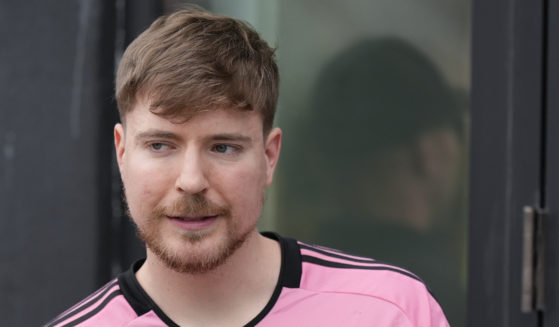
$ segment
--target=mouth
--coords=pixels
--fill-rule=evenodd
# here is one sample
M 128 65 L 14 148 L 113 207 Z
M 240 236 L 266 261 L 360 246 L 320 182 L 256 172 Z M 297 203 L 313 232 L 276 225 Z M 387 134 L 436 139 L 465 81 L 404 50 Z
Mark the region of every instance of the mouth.
M 194 216 L 167 216 L 168 218 L 178 220 L 189 222 L 204 221 L 211 219 L 217 218 L 218 215 L 196 215 Z
M 181 230 L 188 231 L 197 231 L 208 230 L 216 226 L 219 215 L 203 215 L 181 216 L 183 215 L 176 216 L 172 215 L 167 217 L 173 225 Z

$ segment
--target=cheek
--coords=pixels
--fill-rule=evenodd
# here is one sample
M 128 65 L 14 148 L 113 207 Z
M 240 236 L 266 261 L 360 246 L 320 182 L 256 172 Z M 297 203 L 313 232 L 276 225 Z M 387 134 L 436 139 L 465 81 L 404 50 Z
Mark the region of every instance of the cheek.
M 251 215 L 253 211 L 256 216 L 260 214 L 259 210 L 262 205 L 263 196 L 265 187 L 266 177 L 265 171 L 262 166 L 254 165 L 248 165 L 240 169 L 234 169 L 226 171 L 219 175 L 221 182 L 222 190 L 222 194 L 230 203 L 235 211 L 242 212 L 243 215 Z
M 264 161 L 252 158 L 247 160 L 241 164 L 229 167 L 222 167 L 219 169 L 214 169 L 213 172 L 219 174 L 219 178 L 223 181 L 223 183 L 234 189 L 242 190 L 245 192 L 250 192 L 259 191 L 265 186 L 266 178 L 266 173 Z
M 122 175 L 123 182 L 125 187 L 127 201 L 133 218 L 151 211 L 155 205 L 159 203 L 170 187 L 172 187 L 174 184 L 170 182 L 169 174 L 165 175 L 158 172 L 156 168 L 144 163 L 142 164 L 126 165 Z

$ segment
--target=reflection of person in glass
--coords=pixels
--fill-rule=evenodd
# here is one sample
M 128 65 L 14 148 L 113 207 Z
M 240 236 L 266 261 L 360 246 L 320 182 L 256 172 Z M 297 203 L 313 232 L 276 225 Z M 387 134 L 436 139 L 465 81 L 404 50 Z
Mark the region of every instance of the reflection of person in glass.
M 463 107 L 457 99 L 456 93 L 444 81 L 434 66 L 425 56 L 405 42 L 395 39 L 381 39 L 360 42 L 344 51 L 330 62 L 319 76 L 313 100 L 312 127 L 307 128 L 311 144 L 304 146 L 316 153 L 308 156 L 314 175 L 322 177 L 310 183 L 317 186 L 313 193 L 317 194 L 316 204 L 325 214 L 318 223 L 317 238 L 329 245 L 408 267 L 422 276 L 434 290 L 450 319 L 462 320 L 463 303 L 461 276 L 464 268 L 460 259 L 463 255 L 463 218 L 457 216 L 461 203 L 460 185 L 462 150 Z

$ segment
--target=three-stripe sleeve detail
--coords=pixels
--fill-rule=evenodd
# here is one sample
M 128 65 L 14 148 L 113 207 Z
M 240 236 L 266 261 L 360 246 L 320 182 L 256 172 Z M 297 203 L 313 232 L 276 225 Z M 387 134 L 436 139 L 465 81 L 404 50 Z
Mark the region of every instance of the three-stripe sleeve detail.
M 109 301 L 121 293 L 119 288 L 114 287 L 118 285 L 118 281 L 115 279 L 104 286 L 76 305 L 60 315 L 50 322 L 45 325 L 45 327 L 54 327 L 64 322 L 68 322 L 64 326 L 72 326 L 92 316 L 104 308 Z M 71 320 L 85 311 L 89 311 L 90 312 L 76 319 L 81 321 L 74 324 Z M 104 298 L 106 297 L 104 301 L 98 304 L 97 302 Z M 81 318 L 87 316 L 87 318 L 83 319 Z M 106 296 L 109 291 L 110 295 Z
M 383 262 L 368 258 L 351 255 L 346 253 L 321 247 L 318 247 L 302 243 L 298 243 L 302 251 L 302 261 L 313 264 L 331 268 L 367 270 L 384 270 L 396 272 L 424 283 L 418 276 L 402 268 Z

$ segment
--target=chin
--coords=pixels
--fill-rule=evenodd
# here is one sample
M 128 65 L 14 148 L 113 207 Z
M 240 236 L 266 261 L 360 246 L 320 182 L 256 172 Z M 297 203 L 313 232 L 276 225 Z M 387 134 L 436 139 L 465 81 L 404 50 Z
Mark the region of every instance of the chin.
M 176 272 L 192 274 L 201 274 L 211 271 L 224 264 L 231 255 L 240 248 L 249 236 L 251 231 L 240 233 L 232 233 L 230 232 L 222 234 L 216 231 L 210 232 L 195 232 L 181 233 L 172 241 L 168 237 L 164 237 L 153 235 L 155 233 L 144 233 L 139 231 L 140 236 L 147 246 L 159 259 L 166 267 Z

